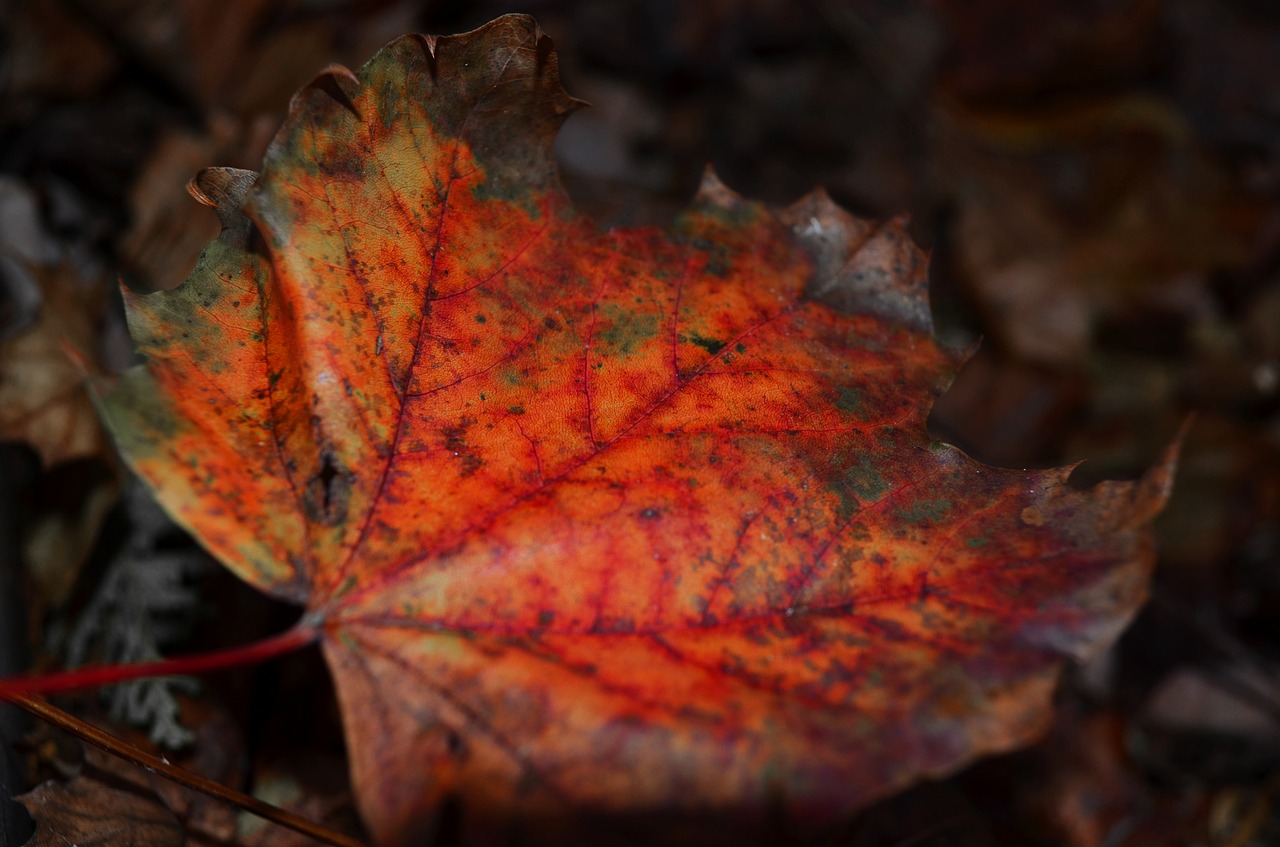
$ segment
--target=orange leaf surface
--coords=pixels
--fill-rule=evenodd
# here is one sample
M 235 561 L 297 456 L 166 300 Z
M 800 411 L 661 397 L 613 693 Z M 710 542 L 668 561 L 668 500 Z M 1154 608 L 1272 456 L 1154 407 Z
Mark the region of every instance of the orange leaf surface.
M 1043 728 L 1063 657 L 1090 655 L 1117 635 L 1143 598 L 1151 557 L 1147 523 L 1163 502 L 1171 459 L 1144 481 L 1072 490 L 1065 470 L 1017 472 L 987 468 L 926 434 L 925 415 L 960 361 L 931 338 L 923 258 L 897 220 L 881 226 L 851 218 L 819 192 L 780 212 L 740 199 L 711 177 L 674 229 L 600 231 L 574 211 L 558 184 L 551 147 L 556 128 L 576 103 L 562 91 L 551 46 L 528 17 L 508 16 L 464 36 L 397 39 L 357 74 L 331 68 L 297 96 L 260 174 L 216 168 L 199 176 L 195 193 L 218 211 L 225 228 L 182 288 L 129 300 L 131 329 L 148 362 L 126 376 L 107 408 L 123 451 L 171 512 L 234 572 L 260 589 L 304 605 L 336 681 L 361 811 L 379 844 L 417 844 L 446 806 L 474 839 L 570 814 L 663 816 L 827 821 L 911 781 L 1027 740 Z

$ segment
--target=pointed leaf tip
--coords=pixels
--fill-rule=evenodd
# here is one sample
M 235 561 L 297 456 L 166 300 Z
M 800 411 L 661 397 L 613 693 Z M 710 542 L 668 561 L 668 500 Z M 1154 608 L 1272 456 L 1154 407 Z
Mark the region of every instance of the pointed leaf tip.
M 1156 462 L 1143 476 L 1135 487 L 1133 507 L 1130 512 L 1129 523 L 1131 527 L 1141 526 L 1153 520 L 1163 509 L 1171 494 L 1181 453 L 1194 422 L 1194 416 L 1190 415 L 1183 421 L 1174 437 L 1164 449 Z
M 343 65 L 330 64 L 307 84 L 307 88 L 323 92 L 329 96 L 337 103 L 351 112 L 355 118 L 360 119 L 361 115 L 354 101 L 355 93 L 360 89 L 360 82 L 354 73 Z
M 414 33 L 409 36 L 421 49 L 428 68 L 429 74 L 433 81 L 437 79 L 437 61 L 436 52 L 437 36 L 425 34 Z
M 200 171 L 187 185 L 187 193 L 200 204 L 213 208 L 224 230 L 236 228 L 246 222 L 242 209 L 244 202 L 258 175 L 255 171 L 226 167 L 209 167 Z
M 928 254 L 914 243 L 907 230 L 909 218 L 905 214 L 880 222 L 855 217 L 834 202 L 824 189 L 818 188 L 781 212 L 781 216 L 813 254 L 817 267 L 808 289 L 809 297 L 845 312 L 880 316 L 913 328 L 923 334 L 932 335 L 932 324 L 928 296 Z
M 698 189 L 692 201 L 693 207 L 704 206 L 710 206 L 722 208 L 732 208 L 744 202 L 744 198 L 730 188 L 720 178 L 712 165 L 708 163 L 704 169 Z

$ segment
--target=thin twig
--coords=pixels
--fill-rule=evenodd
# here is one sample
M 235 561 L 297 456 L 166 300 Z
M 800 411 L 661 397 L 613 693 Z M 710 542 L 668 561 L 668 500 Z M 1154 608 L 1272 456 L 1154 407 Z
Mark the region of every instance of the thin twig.
M 364 843 L 346 836 L 280 808 L 222 785 L 146 752 L 36 697 L 25 694 L 15 694 L 6 698 L 9 702 L 95 746 L 113 755 L 165 777 L 179 784 L 234 805 L 245 811 L 335 847 L 368 847 Z

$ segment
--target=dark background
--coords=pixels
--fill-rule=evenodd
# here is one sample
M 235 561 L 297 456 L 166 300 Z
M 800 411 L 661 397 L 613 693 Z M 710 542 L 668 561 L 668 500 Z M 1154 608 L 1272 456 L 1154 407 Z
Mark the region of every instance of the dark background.
M 208 164 L 255 167 L 294 90 L 331 61 L 355 66 L 402 31 L 461 32 L 508 11 L 530 11 L 557 43 L 565 88 L 594 105 L 572 116 L 557 144 L 566 185 L 578 204 L 607 224 L 663 223 L 689 200 L 708 162 L 736 192 L 783 205 L 821 184 L 844 206 L 867 217 L 910 211 L 914 236 L 931 251 L 935 323 L 947 344 L 982 344 L 934 411 L 934 432 L 993 465 L 1039 467 L 1082 461 L 1078 481 L 1137 476 L 1194 413 L 1172 501 L 1157 527 L 1160 562 L 1151 603 L 1113 651 L 1064 677 L 1059 722 L 1043 743 L 905 793 L 851 821 L 834 842 L 852 845 L 1263 845 L 1280 841 L 1280 204 L 1280 7 L 1265 0 L 972 0 L 766 0 L 419 3 L 340 0 L 54 0 L 11 3 L 0 17 L 0 429 L 0 617 L 0 667 L 62 664 L 67 639 L 146 522 L 120 493 L 130 487 L 99 436 L 59 347 L 22 342 L 50 314 L 102 372 L 130 362 L 115 281 L 146 290 L 176 286 L 217 228 L 212 214 L 185 196 L 185 181 Z M 184 705 L 183 720 L 206 728 L 195 743 L 239 751 L 223 778 L 246 786 L 283 781 L 310 815 L 353 826 L 329 686 L 313 655 L 283 669 L 219 675 Z M 191 567 L 183 578 L 204 599 L 166 611 L 196 624 L 151 633 L 166 651 L 242 642 L 288 625 L 291 613 L 248 595 L 214 568 Z M 5 779 L 33 781 L 50 761 L 30 744 Z M 178 533 L 146 536 L 152 555 L 199 556 Z M 23 381 L 44 372 L 67 384 L 35 399 Z

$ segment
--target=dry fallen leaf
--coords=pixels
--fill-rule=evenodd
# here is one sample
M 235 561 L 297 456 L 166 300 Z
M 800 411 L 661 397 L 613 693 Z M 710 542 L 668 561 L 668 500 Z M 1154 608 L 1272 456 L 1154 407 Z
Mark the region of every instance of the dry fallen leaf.
M 99 318 L 103 310 L 103 288 L 96 279 L 86 281 L 69 263 L 23 263 L 25 270 L 38 285 L 42 298 L 33 321 L 11 336 L 0 340 L 0 440 L 27 443 L 40 457 L 47 471 L 37 491 L 28 493 L 31 518 L 22 524 L 23 563 L 34 590 L 28 614 L 37 624 L 47 609 L 65 602 L 110 510 L 119 497 L 119 468 L 89 394 L 86 372 L 93 364 L 77 364 L 72 349 L 86 355 L 97 347 Z
M 103 754 L 93 752 L 86 760 L 83 772 L 64 782 L 50 780 L 15 799 L 25 807 L 35 822 L 35 831 L 25 847 L 66 847 L 70 845 L 92 845 L 96 847 L 182 847 L 186 842 L 183 826 L 175 815 L 149 787 L 147 777 L 141 769 L 118 762 L 103 762 Z
M 34 323 L 0 343 L 0 440 L 26 441 L 38 452 L 47 467 L 78 459 L 104 455 L 108 446 L 87 390 L 85 377 L 68 352 L 68 345 L 91 351 L 96 340 L 95 319 L 100 312 L 99 296 L 87 295 L 70 266 L 35 267 L 30 270 L 40 282 L 43 300 Z
M 242 579 L 308 609 L 299 627 L 320 640 L 338 688 L 360 809 L 379 844 L 416 844 L 439 827 L 461 826 L 468 843 L 505 837 L 552 838 L 590 816 L 667 825 L 711 822 L 715 834 L 761 837 L 760 821 L 815 827 L 910 782 L 1029 740 L 1044 728 L 1062 659 L 1088 656 L 1118 634 L 1143 598 L 1151 559 L 1148 522 L 1164 501 L 1172 459 L 1139 483 L 1106 483 L 1083 493 L 1066 484 L 1070 469 L 1018 473 L 986 467 L 928 436 L 924 419 L 960 360 L 932 340 L 923 259 L 898 221 L 879 225 L 851 218 L 819 192 L 780 212 L 735 196 L 711 176 L 674 229 L 597 231 L 560 191 L 550 143 L 575 102 L 562 91 L 551 46 L 528 17 L 510 15 L 465 36 L 399 38 L 355 74 L 333 67 L 300 93 L 259 174 L 216 168 L 200 175 L 194 189 L 225 226 L 181 289 L 129 299 L 131 330 L 148 363 L 128 374 L 106 405 L 120 448 L 173 514 Z

